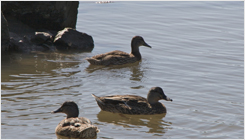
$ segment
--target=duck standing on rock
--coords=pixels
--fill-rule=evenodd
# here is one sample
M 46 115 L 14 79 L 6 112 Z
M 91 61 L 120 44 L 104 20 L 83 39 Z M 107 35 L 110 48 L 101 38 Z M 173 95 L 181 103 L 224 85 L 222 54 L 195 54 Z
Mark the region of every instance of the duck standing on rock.
M 133 63 L 141 60 L 141 55 L 139 51 L 139 47 L 142 46 L 150 47 L 151 49 L 151 46 L 147 44 L 141 36 L 136 36 L 132 38 L 131 45 L 131 53 L 129 54 L 125 52 L 117 50 L 102 54 L 99 54 L 94 56 L 90 58 L 86 58 L 86 59 L 90 64 L 95 65 L 103 65 L 107 66 L 112 65 L 120 65 L 129 63 Z
M 115 95 L 109 96 L 99 97 L 93 94 L 92 95 L 95 99 L 96 100 L 98 105 L 103 111 L 107 111 L 115 113 L 129 114 L 134 115 L 147 115 L 158 114 L 162 114 L 167 112 L 166 108 L 163 103 L 157 102 L 162 99 L 163 99 L 167 101 L 172 101 L 172 99 L 168 98 L 164 93 L 161 87 L 152 87 L 149 91 L 147 97 L 147 99 L 143 97 L 139 96 L 131 95 Z
M 76 103 L 72 101 L 67 101 L 62 104 L 62 105 L 58 110 L 54 111 L 51 112 L 54 113 L 60 113 L 58 112 L 64 113 L 68 116 L 67 117 L 61 121 L 58 125 L 55 130 L 55 132 L 58 138 L 67 138 L 78 139 L 76 138 L 83 139 L 83 138 L 90 139 L 97 138 L 97 132 L 99 132 L 98 128 L 97 127 L 92 125 L 92 123 L 89 119 L 82 117 L 78 117 L 79 113 L 79 111 L 78 107 Z

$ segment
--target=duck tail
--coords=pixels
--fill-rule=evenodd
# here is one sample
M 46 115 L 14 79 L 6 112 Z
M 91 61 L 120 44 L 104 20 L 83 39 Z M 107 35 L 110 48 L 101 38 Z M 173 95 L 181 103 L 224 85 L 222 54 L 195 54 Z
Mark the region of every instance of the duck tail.
M 89 63 L 95 65 L 99 63 L 98 61 L 92 58 L 85 58 Z
M 100 99 L 99 97 L 93 94 L 91 94 L 95 99 L 97 102 L 102 104 L 105 105 Z
M 86 126 L 88 127 L 84 129 L 80 135 L 82 135 L 81 138 L 92 139 L 97 138 L 97 134 L 99 131 L 98 127 L 96 127 L 92 125 L 90 126 Z

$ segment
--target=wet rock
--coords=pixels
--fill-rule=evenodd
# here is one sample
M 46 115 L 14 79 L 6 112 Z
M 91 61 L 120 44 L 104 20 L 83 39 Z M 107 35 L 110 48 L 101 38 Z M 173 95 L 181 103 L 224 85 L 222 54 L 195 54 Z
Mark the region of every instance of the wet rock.
M 7 51 L 9 47 L 10 39 L 8 25 L 7 21 L 4 16 L 2 12 L 1 13 L 1 50 L 3 51 Z
M 75 30 L 78 10 L 77 12 L 79 1 L 1 1 L 2 19 L 2 48 L 9 51 L 25 52 L 40 51 L 56 51 L 56 48 L 60 50 L 74 50 L 77 52 L 92 51 L 94 46 L 92 37 L 84 33 L 79 32 Z M 3 17 L 3 13 L 5 17 L 9 24 L 5 24 Z M 9 32 L 6 31 L 8 26 Z M 58 34 L 56 32 L 62 30 Z M 54 35 L 56 35 L 54 40 Z M 6 34 L 9 33 L 9 36 Z
M 9 16 L 13 16 L 17 18 L 19 20 L 31 27 L 35 29 L 42 29 L 57 30 L 55 31 L 61 30 L 66 27 L 70 27 L 75 28 L 76 24 L 77 16 L 78 11 L 77 10 L 79 3 L 78 1 L 1 1 L 1 6 L 3 13 L 6 17 Z
M 47 47 L 47 40 L 42 44 L 37 44 L 32 42 L 32 39 L 35 35 L 35 30 L 27 25 L 25 24 L 13 17 L 8 17 L 7 19 L 9 22 L 9 31 L 10 41 L 8 49 L 8 52 L 15 52 L 28 53 L 34 51 L 47 51 L 50 49 L 54 50 L 52 47 L 52 41 L 50 41 L 51 46 L 49 47 Z
M 51 45 L 53 41 L 53 38 L 51 34 L 46 32 L 35 32 L 35 34 L 36 35 L 32 36 L 31 41 L 36 44 L 39 45 L 46 44 L 50 44 Z
M 10 39 L 9 51 L 16 52 L 28 52 L 32 50 L 32 47 L 30 42 L 28 38 L 25 36 L 22 38 L 16 34 L 15 33 L 11 33 L 10 31 L 11 38 Z
M 55 47 L 56 45 L 57 50 L 65 51 L 69 50 L 72 51 L 85 52 L 89 52 L 93 50 L 94 46 L 93 38 L 85 33 L 83 33 L 79 32 L 74 29 L 70 28 L 66 28 L 62 30 L 58 32 L 59 33 L 55 36 L 54 43 Z
M 40 52 L 55 51 L 55 47 L 53 45 L 51 41 L 46 40 L 45 42 L 39 44 L 35 43 L 33 43 L 31 36 L 32 35 L 27 35 L 21 36 L 18 34 L 11 32 L 10 33 L 10 41 L 9 50 L 7 51 L 14 52 L 26 53 L 35 52 Z M 48 43 L 50 42 L 50 44 Z

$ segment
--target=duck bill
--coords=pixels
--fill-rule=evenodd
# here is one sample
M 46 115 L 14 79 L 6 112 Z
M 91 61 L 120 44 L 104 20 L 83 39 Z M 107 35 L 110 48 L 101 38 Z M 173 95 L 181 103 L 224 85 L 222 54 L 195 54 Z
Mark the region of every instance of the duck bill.
M 172 103 L 173 100 L 166 96 L 165 98 L 162 98 L 167 101 L 171 101 Z
M 145 43 L 142 45 L 150 48 L 153 48 L 151 46 L 146 43 Z
M 50 112 L 52 113 L 57 113 L 62 112 L 60 108 L 55 111 Z

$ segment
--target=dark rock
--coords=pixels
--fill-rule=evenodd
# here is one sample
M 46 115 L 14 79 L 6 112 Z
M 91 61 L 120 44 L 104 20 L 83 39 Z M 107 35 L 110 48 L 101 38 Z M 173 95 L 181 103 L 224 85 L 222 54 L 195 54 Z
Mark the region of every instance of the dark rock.
M 49 45 L 47 42 L 47 41 L 41 44 L 37 44 L 32 42 L 31 39 L 30 35 L 27 35 L 23 36 L 23 37 L 18 34 L 10 32 L 10 41 L 9 50 L 10 52 L 14 52 L 27 53 L 40 51 L 41 52 L 51 51 L 55 51 L 54 45 L 53 47 L 51 40 Z
M 9 52 L 15 52 L 28 53 L 34 51 L 47 51 L 51 50 L 51 51 L 55 50 L 52 48 L 52 41 L 50 41 L 50 47 L 48 47 L 44 44 L 37 44 L 32 42 L 31 40 L 35 34 L 35 30 L 27 25 L 22 23 L 22 22 L 13 17 L 8 17 L 7 19 L 9 22 L 9 29 L 10 43 L 8 49 Z M 47 44 L 47 40 L 45 43 Z
M 7 21 L 4 16 L 2 12 L 1 13 L 1 50 L 3 51 L 7 51 L 9 47 L 10 39 L 8 25 Z
M 58 50 L 62 50 L 65 51 L 69 50 L 73 50 L 81 52 L 89 52 L 93 50 L 94 46 L 93 38 L 85 33 L 83 33 L 79 32 L 74 29 L 70 28 L 66 28 L 62 30 L 58 32 L 59 33 L 55 36 L 54 43 L 54 44 Z
M 77 10 L 79 3 L 78 1 L 1 1 L 1 6 L 3 14 L 7 17 L 7 16 L 11 16 L 15 17 L 19 20 L 26 24 L 35 29 L 42 29 L 57 30 L 55 31 L 61 30 L 66 27 L 70 27 L 75 28 L 76 24 L 77 16 L 78 11 Z
M 56 47 L 60 50 L 73 50 L 81 52 L 88 51 L 92 51 L 94 46 L 92 37 L 85 33 L 81 33 L 75 30 L 77 18 L 78 9 L 79 1 L 1 1 L 2 19 L 2 48 L 10 52 L 14 51 L 27 53 L 35 51 L 55 51 Z M 3 13 L 6 19 L 3 19 Z M 56 32 L 62 30 L 58 34 Z M 55 40 L 53 35 L 56 35 Z M 7 20 L 7 24 L 4 23 Z M 9 36 L 6 34 L 9 33 Z
M 32 50 L 32 49 L 29 39 L 25 36 L 22 38 L 20 38 L 17 34 L 13 33 L 10 32 L 11 38 L 10 37 L 10 42 L 9 51 L 16 52 L 28 52 Z
M 35 32 L 35 35 L 31 37 L 31 41 L 36 44 L 39 45 L 46 43 L 46 44 L 50 44 L 51 43 L 52 45 L 53 39 L 52 35 L 49 34 L 51 33 L 43 32 Z

